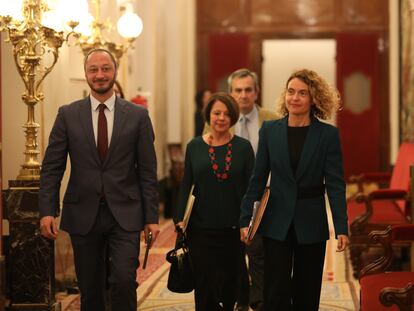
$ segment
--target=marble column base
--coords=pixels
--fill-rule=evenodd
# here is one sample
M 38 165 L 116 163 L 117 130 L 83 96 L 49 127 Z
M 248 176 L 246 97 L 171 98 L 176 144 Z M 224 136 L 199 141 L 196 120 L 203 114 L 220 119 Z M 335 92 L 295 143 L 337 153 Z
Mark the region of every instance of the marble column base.
M 8 298 L 10 303 L 6 310 L 60 310 L 60 306 L 55 302 L 55 287 L 54 242 L 41 237 L 39 227 L 38 200 L 39 185 L 38 181 L 9 181 L 9 189 L 5 191 L 4 198 L 5 215 L 9 222 L 9 229 L 8 248 L 6 254 L 6 266 L 8 278 L 7 287 Z

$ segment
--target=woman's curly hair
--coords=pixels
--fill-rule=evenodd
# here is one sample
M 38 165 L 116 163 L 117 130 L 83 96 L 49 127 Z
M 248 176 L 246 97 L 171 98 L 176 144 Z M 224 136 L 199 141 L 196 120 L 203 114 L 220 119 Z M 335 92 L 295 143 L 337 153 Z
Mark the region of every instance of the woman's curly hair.
M 336 88 L 332 87 L 321 77 L 314 71 L 306 69 L 301 69 L 293 72 L 286 82 L 286 88 L 284 89 L 277 102 L 277 113 L 281 116 L 286 116 L 288 112 L 285 99 L 288 85 L 291 80 L 295 78 L 299 79 L 308 86 L 311 99 L 312 108 L 311 109 L 311 114 L 321 120 L 327 120 L 332 118 L 335 112 L 342 108 L 340 104 L 341 101 L 340 96 Z

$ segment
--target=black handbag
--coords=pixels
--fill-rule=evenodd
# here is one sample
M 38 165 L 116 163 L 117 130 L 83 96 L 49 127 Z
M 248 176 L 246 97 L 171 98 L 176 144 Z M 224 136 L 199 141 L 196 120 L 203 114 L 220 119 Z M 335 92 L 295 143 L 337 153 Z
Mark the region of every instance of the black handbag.
M 186 243 L 186 239 L 184 234 L 179 229 L 177 233 L 177 238 L 175 248 L 169 251 L 166 255 L 166 259 L 171 265 L 169 272 L 168 278 L 167 287 L 170 291 L 177 293 L 188 293 L 194 290 L 195 281 L 189 252 Z

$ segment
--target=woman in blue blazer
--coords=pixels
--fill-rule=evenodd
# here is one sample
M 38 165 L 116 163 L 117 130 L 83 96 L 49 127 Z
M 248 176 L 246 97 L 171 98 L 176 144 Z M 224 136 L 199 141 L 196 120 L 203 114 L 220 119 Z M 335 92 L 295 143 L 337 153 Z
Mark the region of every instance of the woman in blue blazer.
M 240 223 L 242 240 L 246 240 L 247 230 L 252 213 L 253 203 L 261 198 L 270 172 L 271 173 L 269 202 L 258 231 L 263 236 L 265 255 L 264 300 L 264 310 L 269 311 L 273 310 L 318 311 L 326 244 L 329 237 L 328 219 L 325 206 L 325 190 L 327 194 L 332 214 L 336 237 L 338 241 L 337 251 L 343 251 L 349 243 L 342 158 L 338 128 L 318 120 L 329 120 L 338 109 L 340 102 L 339 94 L 333 89 L 314 71 L 303 69 L 294 72 L 287 81 L 286 88 L 280 98 L 278 110 L 285 117 L 279 120 L 264 122 L 259 134 L 259 142 L 254 171 L 246 194 L 242 202 Z

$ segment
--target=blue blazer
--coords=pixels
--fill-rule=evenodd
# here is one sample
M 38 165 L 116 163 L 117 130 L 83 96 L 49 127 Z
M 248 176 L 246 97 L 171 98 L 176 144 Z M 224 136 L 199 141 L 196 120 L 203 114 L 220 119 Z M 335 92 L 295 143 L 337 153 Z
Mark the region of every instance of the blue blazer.
M 71 234 L 87 234 L 92 227 L 98 212 L 100 200 L 103 194 L 113 215 L 123 229 L 130 231 L 141 231 L 146 223 L 158 223 L 158 193 L 157 189 L 156 160 L 153 129 L 147 110 L 117 97 L 115 103 L 113 131 L 109 148 L 105 161 L 101 163 L 96 146 L 93 129 L 90 96 L 86 98 L 60 108 L 50 135 L 49 142 L 42 165 L 40 184 L 39 202 L 40 216 L 55 216 L 60 204 L 59 191 L 62 177 L 66 168 L 68 154 L 71 161 L 69 182 L 63 200 L 62 216 L 60 225 L 61 229 Z
M 322 242 L 329 239 L 329 232 L 324 193 L 326 189 L 332 213 L 334 226 L 336 235 L 348 233 L 345 190 L 345 184 L 343 174 L 342 154 L 340 144 L 338 129 L 331 125 L 321 122 L 315 118 L 312 118 L 295 176 L 291 168 L 288 144 L 288 119 L 287 117 L 277 120 L 264 122 L 259 134 L 259 142 L 254 171 L 242 203 L 240 223 L 241 227 L 247 227 L 251 218 L 253 202 L 260 199 L 266 185 L 269 173 L 271 171 L 270 194 L 269 202 L 257 233 L 263 236 L 282 241 L 286 238 L 289 229 L 292 223 L 295 230 L 298 242 L 302 244 L 308 244 Z

